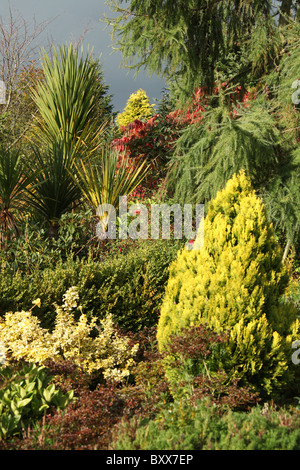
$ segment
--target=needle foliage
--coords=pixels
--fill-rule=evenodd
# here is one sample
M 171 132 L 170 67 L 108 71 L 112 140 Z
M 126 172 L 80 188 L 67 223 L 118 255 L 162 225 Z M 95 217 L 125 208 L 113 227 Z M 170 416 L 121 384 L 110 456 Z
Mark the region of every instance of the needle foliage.
M 279 302 L 286 291 L 289 281 L 286 269 L 282 263 L 282 253 L 274 237 L 273 228 L 268 221 L 262 201 L 257 196 L 244 172 L 233 177 L 211 203 L 204 224 L 204 245 L 200 250 L 182 251 L 171 266 L 169 279 L 164 300 L 162 304 L 157 333 L 159 349 L 164 352 L 171 334 L 179 333 L 180 329 L 205 324 L 215 332 L 229 331 L 230 339 L 226 350 L 214 359 L 216 364 L 233 378 L 241 378 L 241 383 L 250 385 L 263 394 L 274 392 L 289 380 L 293 374 L 291 362 L 291 345 L 299 333 L 300 325 L 295 307 Z M 167 374 L 172 383 L 178 383 L 178 372 L 168 364 L 166 368 Z

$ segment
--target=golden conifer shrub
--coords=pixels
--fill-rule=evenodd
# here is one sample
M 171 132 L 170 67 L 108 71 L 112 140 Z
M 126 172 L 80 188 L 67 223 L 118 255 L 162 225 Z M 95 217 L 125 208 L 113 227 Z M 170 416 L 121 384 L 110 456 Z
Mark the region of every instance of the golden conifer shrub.
M 148 120 L 154 113 L 154 105 L 151 105 L 150 101 L 145 91 L 140 89 L 136 92 L 131 94 L 123 111 L 123 112 L 118 114 L 116 120 L 119 127 L 126 126 L 135 120 Z
M 289 277 L 286 269 L 282 262 L 282 251 L 274 237 L 273 227 L 268 221 L 265 209 L 261 200 L 255 193 L 244 171 L 238 175 L 234 175 L 223 190 L 219 192 L 210 204 L 204 224 L 204 246 L 199 250 L 183 250 L 171 265 L 169 279 L 161 309 L 157 333 L 158 346 L 161 352 L 166 352 L 170 335 L 177 334 L 183 328 L 205 324 L 216 332 L 226 331 L 230 334 L 225 353 L 218 358 L 218 366 L 224 369 L 231 378 L 239 377 L 242 384 L 251 386 L 256 390 L 268 395 L 291 378 L 293 366 L 291 362 L 292 342 L 300 337 L 299 321 L 295 307 L 280 301 L 289 283 Z M 171 383 L 180 379 L 167 360 L 166 365 L 166 373 Z

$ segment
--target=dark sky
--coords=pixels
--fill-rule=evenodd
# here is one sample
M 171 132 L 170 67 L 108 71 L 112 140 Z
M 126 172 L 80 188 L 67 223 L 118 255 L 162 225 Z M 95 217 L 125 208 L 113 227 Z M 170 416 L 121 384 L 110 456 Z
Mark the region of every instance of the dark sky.
M 113 15 L 104 0 L 6 0 L 0 0 L 0 14 L 4 20 L 7 16 L 9 4 L 14 14 L 20 14 L 30 23 L 35 19 L 37 23 L 53 19 L 42 36 L 39 37 L 39 44 L 44 48 L 53 40 L 55 45 L 64 44 L 79 39 L 84 30 L 88 26 L 88 31 L 83 42 L 85 50 L 92 47 L 96 58 L 101 55 L 101 59 L 105 82 L 109 87 L 109 94 L 113 95 L 112 101 L 115 111 L 123 111 L 130 94 L 141 88 L 146 91 L 151 103 L 155 103 L 161 96 L 165 83 L 155 76 L 150 77 L 140 72 L 136 79 L 133 72 L 120 67 L 122 57 L 119 52 L 112 52 L 112 42 L 109 29 L 105 29 L 105 24 L 100 21 L 104 16 L 104 11 L 108 17 Z

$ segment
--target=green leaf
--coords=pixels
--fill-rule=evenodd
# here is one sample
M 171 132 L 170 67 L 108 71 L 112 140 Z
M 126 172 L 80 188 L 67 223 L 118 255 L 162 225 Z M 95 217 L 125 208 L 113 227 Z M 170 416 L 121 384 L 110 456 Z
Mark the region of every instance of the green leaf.
M 46 401 L 46 402 L 50 403 L 52 399 L 54 394 L 55 394 L 55 385 L 53 384 L 49 386 L 43 392 L 43 396 Z
M 4 439 L 11 435 L 17 430 L 19 422 L 20 422 L 21 416 L 13 416 L 9 414 L 2 414 L 0 417 L 0 438 L 2 434 Z

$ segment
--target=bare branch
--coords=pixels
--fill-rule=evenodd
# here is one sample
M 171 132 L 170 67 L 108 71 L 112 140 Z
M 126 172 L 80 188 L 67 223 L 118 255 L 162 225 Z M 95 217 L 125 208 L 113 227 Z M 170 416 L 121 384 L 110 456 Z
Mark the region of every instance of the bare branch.
M 40 46 L 36 41 L 39 36 L 44 32 L 53 19 L 37 23 L 34 17 L 32 24 L 29 24 L 20 13 L 15 14 L 9 6 L 8 18 L 4 18 L 0 15 L 0 79 L 5 82 L 6 86 L 7 94 L 6 104 L 4 110 L 5 111 L 9 108 L 15 88 L 16 81 L 22 67 L 28 63 L 34 56 Z

